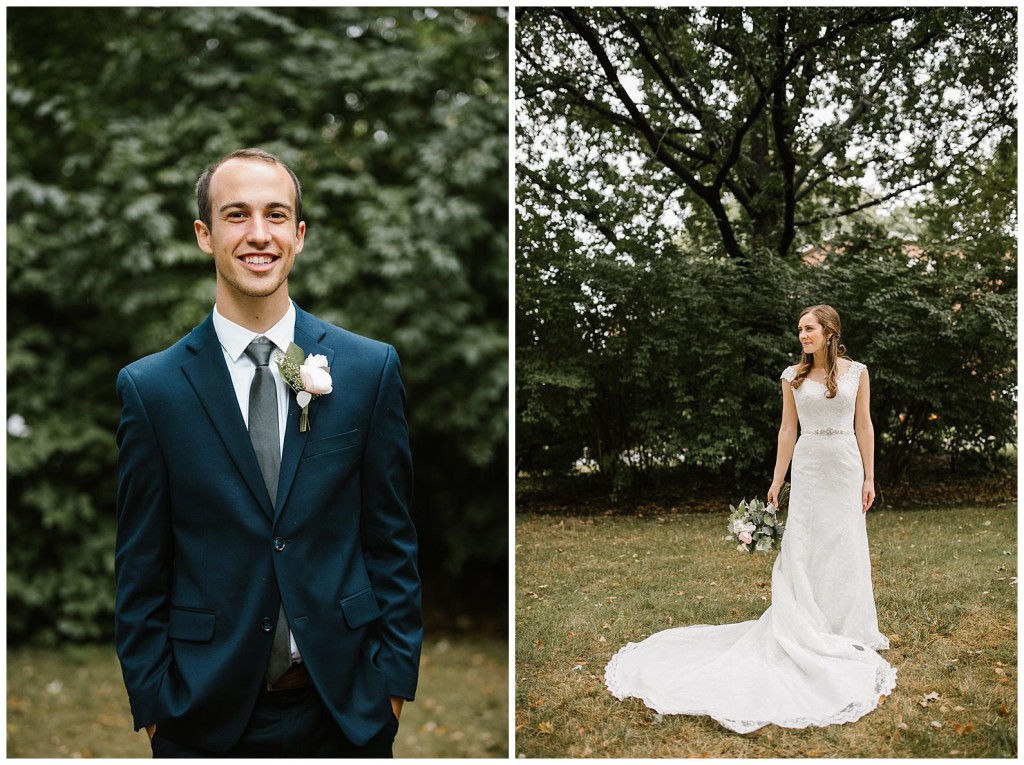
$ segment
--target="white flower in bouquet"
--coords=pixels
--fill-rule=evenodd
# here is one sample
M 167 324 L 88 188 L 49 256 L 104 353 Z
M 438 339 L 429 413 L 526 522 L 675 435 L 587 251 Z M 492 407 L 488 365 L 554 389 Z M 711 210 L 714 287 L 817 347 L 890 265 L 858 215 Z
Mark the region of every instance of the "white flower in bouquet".
M 773 505 L 766 505 L 756 498 L 748 503 L 745 499 L 735 507 L 730 505 L 731 512 L 728 527 L 729 534 L 725 539 L 738 541 L 737 550 L 750 553 L 755 550 L 761 552 L 771 552 L 777 542 L 781 542 L 784 525 L 777 515 L 777 508 Z

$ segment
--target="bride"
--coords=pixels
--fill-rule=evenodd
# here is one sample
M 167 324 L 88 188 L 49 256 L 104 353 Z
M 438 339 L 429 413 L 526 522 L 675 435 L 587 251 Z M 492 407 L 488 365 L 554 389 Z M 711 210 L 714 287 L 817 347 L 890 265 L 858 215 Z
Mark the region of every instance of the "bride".
M 853 722 L 872 710 L 895 687 L 896 671 L 875 651 L 888 648 L 888 639 L 879 632 L 873 598 L 865 516 L 874 501 L 873 466 L 874 435 L 870 418 L 868 372 L 864 364 L 846 359 L 838 313 L 828 305 L 816 305 L 801 312 L 798 324 L 802 360 L 781 373 L 783 406 L 776 464 L 767 500 L 775 503 L 792 459 L 791 489 L 786 530 L 772 573 L 772 604 L 758 620 L 718 626 L 692 626 L 665 630 L 621 649 L 606 667 L 605 682 L 616 698 L 636 697 L 661 714 L 708 715 L 729 729 L 745 734 L 768 724 L 797 728 Z

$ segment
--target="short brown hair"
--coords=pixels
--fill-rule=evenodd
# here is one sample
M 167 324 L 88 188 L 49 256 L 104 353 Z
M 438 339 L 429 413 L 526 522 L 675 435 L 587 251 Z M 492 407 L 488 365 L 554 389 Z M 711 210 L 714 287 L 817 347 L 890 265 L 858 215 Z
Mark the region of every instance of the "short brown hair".
M 296 228 L 302 219 L 302 203 L 300 182 L 290 167 L 274 155 L 260 148 L 247 148 L 235 151 L 221 158 L 206 168 L 197 181 L 195 189 L 198 215 L 200 220 L 208 227 L 212 227 L 212 212 L 209 191 L 210 181 L 215 171 L 224 163 L 232 159 L 254 159 L 273 163 L 282 167 L 287 171 L 293 182 L 295 191 L 295 216 Z

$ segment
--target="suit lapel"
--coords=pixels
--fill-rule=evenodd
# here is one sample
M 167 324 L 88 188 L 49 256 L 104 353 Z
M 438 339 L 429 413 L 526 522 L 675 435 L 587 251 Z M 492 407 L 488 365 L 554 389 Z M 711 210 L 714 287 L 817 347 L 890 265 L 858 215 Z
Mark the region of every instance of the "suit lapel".
M 283 509 L 294 479 L 306 441 L 316 422 L 316 416 L 320 402 L 319 398 L 309 403 L 309 418 L 310 430 L 303 433 L 299 432 L 300 409 L 293 393 L 289 397 L 289 404 L 278 490 L 275 506 L 278 513 Z M 312 354 L 325 356 L 333 374 L 334 358 L 334 350 L 320 345 L 320 341 L 326 334 L 326 326 L 312 315 L 296 307 L 295 343 L 301 348 L 306 356 Z
M 183 364 L 182 368 L 216 429 L 227 450 L 253 495 L 268 518 L 273 520 L 273 509 L 253 447 L 241 413 L 219 341 L 213 326 L 211 314 L 204 323 L 195 328 L 187 340 L 187 347 L 196 354 Z

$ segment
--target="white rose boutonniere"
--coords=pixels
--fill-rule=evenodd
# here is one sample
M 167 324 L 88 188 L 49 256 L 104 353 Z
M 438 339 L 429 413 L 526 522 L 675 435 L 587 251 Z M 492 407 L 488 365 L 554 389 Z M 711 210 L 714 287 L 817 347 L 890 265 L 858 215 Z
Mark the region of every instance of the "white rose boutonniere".
M 285 353 L 278 351 L 275 355 L 283 379 L 296 393 L 296 400 L 301 409 L 299 432 L 309 431 L 308 406 L 313 399 L 333 392 L 333 384 L 326 356 L 310 354 L 305 356 L 304 351 L 292 342 Z

